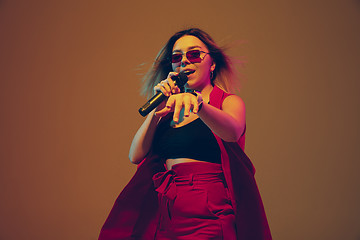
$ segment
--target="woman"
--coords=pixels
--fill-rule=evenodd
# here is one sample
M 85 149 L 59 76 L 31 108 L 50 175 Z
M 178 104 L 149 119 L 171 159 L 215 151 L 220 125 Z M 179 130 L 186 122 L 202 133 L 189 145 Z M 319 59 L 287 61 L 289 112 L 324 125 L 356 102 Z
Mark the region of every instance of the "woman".
M 215 43 L 208 34 L 199 29 L 193 28 L 175 33 L 157 56 L 154 66 L 145 77 L 144 91 L 148 93 L 152 90 L 161 92 L 169 98 L 151 112 L 137 132 L 131 144 L 129 157 L 132 163 L 140 165 L 136 174 L 120 195 L 102 229 L 99 239 L 267 239 L 271 239 L 270 233 L 260 196 L 253 176 L 254 172 L 253 166 L 243 151 L 245 138 L 245 106 L 240 97 L 224 92 L 231 90 L 233 75 L 230 60 Z M 172 80 L 180 73 L 185 73 L 188 77 L 184 93 Z

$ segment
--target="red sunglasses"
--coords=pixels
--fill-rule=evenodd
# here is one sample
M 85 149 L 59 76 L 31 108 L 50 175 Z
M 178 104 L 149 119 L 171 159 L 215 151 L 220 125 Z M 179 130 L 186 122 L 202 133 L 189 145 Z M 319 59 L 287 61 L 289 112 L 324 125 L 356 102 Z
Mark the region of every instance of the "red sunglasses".
M 174 63 L 178 63 L 182 60 L 183 54 L 186 54 L 186 58 L 192 63 L 200 63 L 205 57 L 208 53 L 203 51 L 197 50 L 191 50 L 184 53 L 176 53 L 172 54 L 171 58 L 171 62 Z M 205 54 L 202 59 L 201 57 L 201 53 L 205 53 Z

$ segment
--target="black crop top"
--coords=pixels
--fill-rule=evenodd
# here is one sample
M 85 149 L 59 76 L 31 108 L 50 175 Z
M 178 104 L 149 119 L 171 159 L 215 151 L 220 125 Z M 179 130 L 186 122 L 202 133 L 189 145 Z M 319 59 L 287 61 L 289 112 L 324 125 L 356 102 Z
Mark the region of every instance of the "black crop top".
M 214 163 L 221 163 L 221 155 L 220 148 L 212 132 L 200 118 L 197 119 L 183 126 L 175 128 L 170 126 L 170 120 L 173 118 L 169 118 L 169 120 L 164 121 L 158 126 L 154 137 L 153 146 L 154 153 L 165 159 L 187 158 Z

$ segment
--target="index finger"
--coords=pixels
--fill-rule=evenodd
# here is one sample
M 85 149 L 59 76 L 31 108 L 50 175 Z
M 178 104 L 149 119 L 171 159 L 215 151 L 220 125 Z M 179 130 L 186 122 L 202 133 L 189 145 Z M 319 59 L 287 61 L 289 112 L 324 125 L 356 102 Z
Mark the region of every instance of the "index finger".
M 176 87 L 175 82 L 172 78 L 173 76 L 177 76 L 179 74 L 175 72 L 170 72 L 168 76 L 168 79 L 167 79 L 171 89 L 172 93 L 176 93 L 177 89 L 176 91 L 177 85 Z
M 177 86 L 175 85 L 175 81 L 173 81 L 170 77 L 169 82 L 169 84 L 171 88 L 172 93 L 175 93 L 176 91 Z

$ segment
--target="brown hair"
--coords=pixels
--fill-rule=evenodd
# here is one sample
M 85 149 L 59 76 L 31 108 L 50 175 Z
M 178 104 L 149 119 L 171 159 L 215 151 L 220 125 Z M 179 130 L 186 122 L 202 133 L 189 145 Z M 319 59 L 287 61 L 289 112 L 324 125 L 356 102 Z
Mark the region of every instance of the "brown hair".
M 224 53 L 224 50 L 217 46 L 213 39 L 205 32 L 200 29 L 196 28 L 190 28 L 176 33 L 171 37 L 165 45 L 159 52 L 152 66 L 143 78 L 142 94 L 149 96 L 153 93 L 153 88 L 161 81 L 167 78 L 169 72 L 173 71 L 170 59 L 175 42 L 182 37 L 186 35 L 194 36 L 201 40 L 205 44 L 209 51 L 209 53 L 216 65 L 211 81 L 212 85 L 216 85 L 221 88 L 228 92 L 232 91 L 234 87 L 234 81 L 235 76 L 233 67 L 229 57 Z

